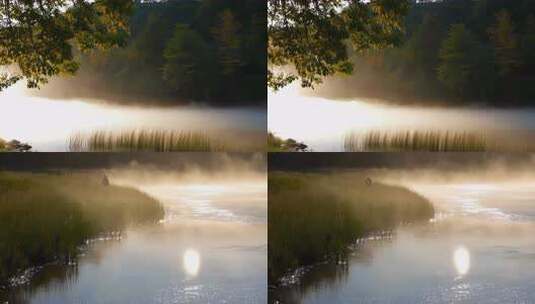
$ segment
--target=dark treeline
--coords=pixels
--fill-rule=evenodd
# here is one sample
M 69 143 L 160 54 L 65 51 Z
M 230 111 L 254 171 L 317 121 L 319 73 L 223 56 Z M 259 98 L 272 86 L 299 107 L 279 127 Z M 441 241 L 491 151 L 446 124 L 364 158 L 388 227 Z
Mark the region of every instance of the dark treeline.
M 267 40 L 266 25 L 266 2 L 259 0 L 170 0 L 158 2 L 137 2 L 130 20 L 130 30 L 131 36 L 126 48 L 116 48 L 109 51 L 96 51 L 80 55 L 81 68 L 75 77 L 68 77 L 56 79 L 42 89 L 38 94 L 61 98 L 70 98 L 79 97 L 112 99 L 119 102 L 159 103 L 178 104 L 196 101 L 218 105 L 241 104 L 264 104 L 266 100 L 266 44 Z
M 323 152 L 325 153 L 269 153 L 268 158 L 268 171 L 277 171 L 319 172 L 334 169 L 378 169 L 382 168 L 397 169 L 437 169 L 443 172 L 451 171 L 461 171 L 485 168 L 497 163 L 501 163 L 509 168 L 524 169 L 533 164 L 533 158 L 530 153 L 491 153 L 437 152 L 433 153 L 423 152 L 392 153 L 384 152 L 342 153 Z
M 32 172 L 62 170 L 76 170 L 121 168 L 135 165 L 151 167 L 155 169 L 168 170 L 179 172 L 188 170 L 192 168 L 209 171 L 214 170 L 220 170 L 228 168 L 236 168 L 236 166 L 246 166 L 253 170 L 262 172 L 266 170 L 267 161 L 266 156 L 262 154 L 244 153 L 206 153 L 202 152 L 180 153 L 154 153 L 148 152 L 126 153 L 101 153 L 97 152 L 91 153 L 0 153 L 0 170 L 19 171 L 34 171 Z
M 484 103 L 499 106 L 535 105 L 535 16 L 535 0 L 529 0 L 445 0 L 443 1 L 415 1 L 406 20 L 406 41 L 398 48 L 375 51 L 354 55 L 355 67 L 354 75 L 346 78 L 329 80 L 326 85 L 318 90 L 319 94 L 337 98 L 365 97 L 385 99 L 401 103 L 429 103 L 434 100 L 449 104 Z

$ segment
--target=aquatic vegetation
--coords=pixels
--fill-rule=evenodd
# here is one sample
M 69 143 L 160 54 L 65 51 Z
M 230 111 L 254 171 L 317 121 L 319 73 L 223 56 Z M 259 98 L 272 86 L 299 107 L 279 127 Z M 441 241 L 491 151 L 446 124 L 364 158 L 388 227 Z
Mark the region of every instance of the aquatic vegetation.
M 143 193 L 133 189 L 111 185 L 106 186 L 101 181 L 102 176 L 94 174 L 68 174 L 64 173 L 48 174 L 29 174 L 4 172 L 0 174 L 0 286 L 7 284 L 11 277 L 30 268 L 55 261 L 68 263 L 76 260 L 79 246 L 87 240 L 108 232 L 119 231 L 132 224 L 155 223 L 164 216 L 164 210 L 160 203 Z
M 308 146 L 303 143 L 300 143 L 293 139 L 287 139 L 285 140 L 276 136 L 276 135 L 270 132 L 268 134 L 268 152 L 308 152 Z
M 366 176 L 355 175 L 304 174 L 275 172 L 269 174 L 268 185 L 268 193 L 269 197 L 268 214 L 270 224 L 268 228 L 268 252 L 269 284 L 277 284 L 283 275 L 298 268 L 330 259 L 340 260 L 345 258 L 349 250 L 348 247 L 358 239 L 376 232 L 392 229 L 400 224 L 428 220 L 434 216 L 434 209 L 431 203 L 419 195 L 404 188 L 368 181 Z
M 83 152 L 87 151 L 92 152 L 117 151 L 143 151 L 166 152 L 188 151 L 207 152 L 224 150 L 224 145 L 211 137 L 207 133 L 198 132 L 151 130 L 135 130 L 131 131 L 116 132 L 108 131 L 98 131 L 88 134 L 79 133 L 75 134 L 69 138 L 69 151 L 74 152 Z
M 490 145 L 488 139 L 483 135 L 478 133 L 462 132 L 421 131 L 392 132 L 372 131 L 362 135 L 351 133 L 346 136 L 344 142 L 344 148 L 346 152 L 367 151 L 418 151 L 441 152 L 481 152 L 489 150 Z

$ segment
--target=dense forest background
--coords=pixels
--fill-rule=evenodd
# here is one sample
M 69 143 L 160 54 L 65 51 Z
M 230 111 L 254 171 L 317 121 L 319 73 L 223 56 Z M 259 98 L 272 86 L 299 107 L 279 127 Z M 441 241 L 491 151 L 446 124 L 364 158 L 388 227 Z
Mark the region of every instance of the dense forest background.
M 328 79 L 325 85 L 318 87 L 314 93 L 331 98 L 351 98 L 358 97 L 379 98 L 398 103 L 414 103 L 423 104 L 440 103 L 453 104 L 482 103 L 499 106 L 535 105 L 535 0 L 445 0 L 441 1 L 413 1 L 409 14 L 406 18 L 406 35 L 404 43 L 400 47 L 383 50 L 376 50 L 351 55 L 355 66 L 354 75 Z
M 252 104 L 264 105 L 266 101 L 267 45 L 267 21 L 265 1 L 255 0 L 176 0 L 148 2 L 136 0 L 134 12 L 130 20 L 130 38 L 126 48 L 117 48 L 107 51 L 94 51 L 78 55 L 81 63 L 80 71 L 73 77 L 56 78 L 35 94 L 57 98 L 77 98 L 81 97 L 112 100 L 116 102 L 149 104 L 154 103 L 181 104 L 195 101 L 217 105 Z

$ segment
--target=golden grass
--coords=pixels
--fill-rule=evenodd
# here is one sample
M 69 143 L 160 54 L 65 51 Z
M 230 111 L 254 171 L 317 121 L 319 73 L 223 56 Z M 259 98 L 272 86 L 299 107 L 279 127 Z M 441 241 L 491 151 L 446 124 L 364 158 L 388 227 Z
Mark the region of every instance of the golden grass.
M 483 135 L 478 133 L 464 132 L 420 131 L 390 132 L 372 131 L 362 136 L 352 133 L 346 136 L 344 142 L 344 148 L 346 152 L 367 151 L 418 151 L 441 152 L 479 152 L 488 151 L 489 147 L 489 140 Z
M 208 134 L 201 132 L 177 131 L 147 130 L 134 130 L 121 132 L 105 131 L 96 131 L 89 134 L 77 133 L 69 138 L 69 151 L 74 152 L 140 151 L 167 152 L 178 152 L 182 151 L 203 152 L 224 151 L 224 145 L 210 137 Z

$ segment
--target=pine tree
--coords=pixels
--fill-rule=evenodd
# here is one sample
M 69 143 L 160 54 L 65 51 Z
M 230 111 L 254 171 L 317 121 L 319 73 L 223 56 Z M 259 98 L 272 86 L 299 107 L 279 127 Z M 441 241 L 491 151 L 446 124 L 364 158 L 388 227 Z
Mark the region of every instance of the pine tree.
M 473 77 L 474 67 L 473 54 L 477 47 L 477 42 L 471 33 L 465 28 L 464 24 L 456 24 L 451 27 L 447 37 L 443 42 L 439 52 L 439 56 L 441 63 L 438 68 L 438 78 L 446 87 L 460 96 L 464 95 Z
M 206 75 L 210 73 L 207 70 L 208 63 L 207 61 L 209 57 L 207 44 L 198 33 L 190 29 L 186 26 L 178 24 L 176 27 L 174 35 L 168 42 L 164 52 L 165 64 L 163 68 L 163 78 L 167 83 L 183 96 L 193 98 L 203 98 L 203 86 L 206 85 Z
M 529 67 L 535 67 L 535 15 L 529 15 L 526 21 L 525 33 L 522 37 L 521 47 L 522 51 L 522 58 L 524 63 Z
M 490 36 L 490 39 L 493 44 L 500 76 L 505 77 L 513 73 L 520 65 L 518 45 L 518 40 L 514 30 L 514 25 L 512 21 L 511 16 L 506 10 L 501 10 L 496 17 L 496 23 L 489 28 L 488 32 Z
M 234 74 L 239 69 L 242 64 L 241 55 L 241 40 L 239 35 L 240 25 L 236 20 L 233 14 L 230 10 L 226 10 L 221 13 L 219 22 L 212 30 L 214 38 L 217 43 L 218 55 L 219 63 L 220 63 L 223 75 L 228 76 Z

